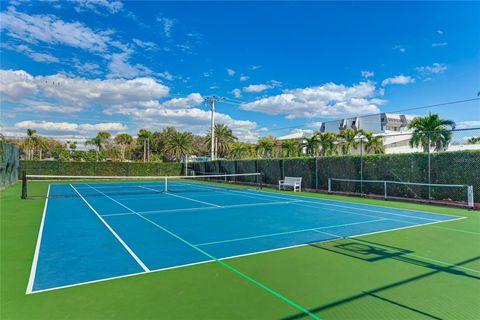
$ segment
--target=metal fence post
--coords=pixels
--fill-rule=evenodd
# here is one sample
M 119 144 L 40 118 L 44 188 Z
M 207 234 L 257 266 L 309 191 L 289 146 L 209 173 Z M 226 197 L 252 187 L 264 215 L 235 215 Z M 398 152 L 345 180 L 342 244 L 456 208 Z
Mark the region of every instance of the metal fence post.
M 387 200 L 387 181 L 384 181 L 384 199 Z
M 428 200 L 431 200 L 431 162 L 430 143 L 431 145 L 430 136 L 430 131 L 427 132 L 428 140 L 428 185 L 429 183 L 428 190 Z

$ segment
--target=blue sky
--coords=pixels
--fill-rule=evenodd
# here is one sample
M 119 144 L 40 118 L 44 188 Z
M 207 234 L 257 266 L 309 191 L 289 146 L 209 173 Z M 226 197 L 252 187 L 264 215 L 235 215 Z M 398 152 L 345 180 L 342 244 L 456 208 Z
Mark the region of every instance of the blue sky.
M 135 133 L 143 127 L 156 131 L 171 125 L 203 135 L 209 128 L 209 114 L 202 97 L 213 94 L 228 98 L 217 106 L 217 121 L 229 125 L 241 140 L 255 141 L 260 136 L 272 135 L 279 136 L 298 130 L 315 130 L 318 122 L 350 116 L 402 109 L 476 97 L 480 89 L 480 4 L 451 2 L 398 3 L 392 2 L 347 3 L 341 2 L 307 2 L 303 3 L 277 2 L 178 2 L 86 0 L 64 1 L 46 0 L 33 2 L 17 0 L 8 2 L 1 0 L 1 63 L 0 92 L 2 100 L 1 130 L 6 135 L 16 135 L 34 127 L 41 134 L 59 137 L 91 137 L 99 130 Z M 457 122 L 458 127 L 480 127 L 480 105 L 478 101 L 415 111 L 414 115 L 434 112 Z

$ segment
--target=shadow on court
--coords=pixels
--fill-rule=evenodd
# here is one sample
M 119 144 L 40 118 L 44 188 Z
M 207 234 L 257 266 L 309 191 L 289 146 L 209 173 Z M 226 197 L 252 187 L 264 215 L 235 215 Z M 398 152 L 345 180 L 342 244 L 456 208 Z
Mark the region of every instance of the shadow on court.
M 458 270 L 458 267 L 480 260 L 480 257 L 474 257 L 460 262 L 453 265 L 444 266 L 428 261 L 424 261 L 419 258 L 404 256 L 408 254 L 413 254 L 413 251 L 369 241 L 351 238 L 351 239 L 333 241 L 325 243 L 319 243 L 310 245 L 311 247 L 339 254 L 364 261 L 371 262 L 375 262 L 387 259 L 391 259 L 431 269 L 432 271 L 396 282 L 370 290 L 330 303 L 308 310 L 315 314 L 326 310 L 356 301 L 363 298 L 374 298 L 395 306 L 408 310 L 426 318 L 433 319 L 445 319 L 438 316 L 388 298 L 380 295 L 388 290 L 412 283 L 442 273 L 471 278 L 480 281 L 480 277 L 474 275 L 464 271 Z M 290 320 L 308 318 L 308 315 L 301 313 L 295 315 L 283 318 L 283 320 Z

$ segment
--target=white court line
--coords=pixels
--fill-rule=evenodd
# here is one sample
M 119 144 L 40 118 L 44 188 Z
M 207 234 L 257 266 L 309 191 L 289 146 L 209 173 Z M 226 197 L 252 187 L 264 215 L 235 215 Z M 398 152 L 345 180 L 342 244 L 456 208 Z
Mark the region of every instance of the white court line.
M 215 207 L 221 208 L 223 206 L 221 206 L 207 202 L 190 198 L 188 197 L 182 196 L 167 192 L 163 192 L 158 190 L 142 186 L 138 186 L 141 188 L 158 192 L 158 193 L 165 194 L 172 196 L 173 196 L 191 201 L 204 204 Z
M 122 245 L 141 267 L 144 271 L 149 271 L 148 267 L 143 263 L 143 262 L 133 251 L 124 241 L 110 226 L 102 217 L 90 204 L 78 191 L 73 185 L 69 184 L 87 205 L 95 214 L 108 229 Z
M 196 244 L 194 245 L 200 246 L 204 246 L 208 245 L 225 243 L 249 240 L 275 236 L 282 235 L 305 232 L 310 231 L 315 231 L 325 229 L 336 228 L 346 226 L 363 224 L 381 221 L 387 220 L 389 219 L 375 219 L 377 220 L 372 220 L 352 223 L 336 225 L 326 226 L 315 228 L 311 228 L 291 231 L 281 232 L 276 233 L 266 234 L 255 236 L 240 238 L 231 239 L 204 243 Z
M 324 203 L 320 202 L 324 199 L 320 199 L 322 200 L 319 202 L 313 201 L 307 201 L 305 200 L 301 202 L 309 203 L 313 203 L 317 205 L 324 206 L 331 206 L 344 208 L 358 210 L 366 211 L 385 214 L 391 215 L 400 216 L 417 219 L 431 221 L 443 221 L 445 220 L 440 220 L 427 218 L 408 215 L 396 213 L 388 212 L 377 210 L 368 209 L 349 206 L 334 204 Z M 286 199 L 281 197 L 275 196 L 257 194 L 260 196 L 269 197 L 271 198 Z M 414 211 L 413 212 L 425 213 L 427 212 Z M 449 221 L 455 220 L 457 219 L 452 219 L 450 220 L 446 220 Z M 432 213 L 430 214 L 436 215 L 436 213 Z M 458 217 L 456 216 L 449 216 L 452 217 Z M 240 191 L 236 191 L 241 193 L 243 193 Z M 402 209 L 396 209 L 399 210 L 404 210 Z M 395 209 L 397 208 L 393 208 L 391 209 Z M 464 218 L 466 217 L 461 217 Z
M 291 201 L 273 202 L 246 204 L 231 205 L 218 207 L 196 207 L 192 208 L 170 209 L 161 210 L 143 211 L 136 211 L 137 213 L 142 214 L 159 214 L 167 212 L 176 212 L 195 211 L 217 209 L 228 209 L 232 208 L 251 207 L 264 206 L 275 205 L 288 204 L 300 202 L 304 200 L 293 200 Z M 102 216 L 116 216 L 131 215 L 135 214 L 131 212 L 121 212 L 123 213 L 103 214 Z M 119 201 L 119 199 L 115 199 Z
M 32 294 L 72 287 L 74 287 L 94 283 L 135 276 L 150 273 L 157 272 L 186 267 L 199 264 L 215 262 L 213 259 L 199 262 L 176 266 L 151 270 L 147 272 L 142 272 L 107 278 L 73 284 L 40 290 L 31 292 Z M 467 218 L 465 217 L 459 217 L 458 219 L 444 220 L 433 222 L 414 225 L 366 233 L 362 233 L 350 236 L 347 238 L 354 238 L 377 234 L 406 229 L 436 224 L 458 220 Z M 303 247 L 311 245 L 310 243 L 303 243 L 301 244 L 283 247 L 260 251 L 220 258 L 219 260 L 227 260 L 250 256 L 272 252 L 281 251 L 290 249 Z M 304 200 L 294 200 L 294 201 L 271 203 L 269 204 L 284 204 L 301 202 Z M 303 196 L 295 196 L 287 195 L 289 199 L 296 198 L 303 198 L 315 200 L 314 198 Z M 314 242 L 317 243 L 323 243 L 331 241 L 332 239 L 326 239 L 328 240 Z M 426 212 L 424 211 L 418 211 L 406 209 L 398 209 L 401 210 L 406 210 L 416 212 Z M 443 262 L 444 264 L 448 264 L 452 266 L 461 267 L 457 265 Z M 201 208 L 203 209 L 217 209 L 212 207 Z M 271 192 L 261 191 L 265 193 L 276 194 Z M 391 207 L 375 206 L 390 209 Z M 472 269 L 475 273 L 480 271 Z M 192 208 L 192 210 L 198 210 L 198 208 Z M 311 203 L 320 204 L 317 202 L 313 202 Z M 318 199 L 322 201 L 327 199 Z M 287 198 L 279 198 L 283 200 Z M 329 200 L 332 201 L 339 202 L 334 200 Z M 428 258 L 422 257 L 428 259 Z
M 312 200 L 316 200 L 321 202 L 325 201 L 330 202 L 341 203 L 345 203 L 367 207 L 375 207 L 387 209 L 407 211 L 419 213 L 426 213 L 435 215 L 439 215 L 451 217 L 459 217 L 455 215 L 446 214 L 422 210 L 418 210 L 403 208 L 399 208 L 379 205 L 373 204 L 368 204 L 360 203 L 345 201 L 335 200 L 323 198 L 318 198 L 301 195 L 281 194 L 290 198 L 304 198 Z M 268 191 L 263 191 L 265 190 L 260 191 L 249 189 L 247 191 L 252 191 L 258 193 L 263 193 L 279 195 L 279 193 L 272 192 Z M 352 208 L 357 208 L 355 207 L 349 207 Z M 466 216 L 462 218 L 467 218 Z
M 27 287 L 26 291 L 26 295 L 32 293 L 33 287 L 34 282 L 36 274 L 36 270 L 38 262 L 39 252 L 41 244 L 44 226 L 44 223 L 47 209 L 50 191 L 50 183 L 48 186 L 47 197 L 44 205 L 44 209 L 38 234 L 36 245 L 34 256 L 32 263 L 31 270 Z
M 34 291 L 33 290 L 32 294 L 72 287 L 112 280 L 117 279 L 131 277 L 151 273 L 186 267 L 199 264 L 210 263 L 214 262 L 214 260 L 207 260 L 199 262 L 181 265 L 170 267 L 162 268 L 151 270 L 147 272 L 142 272 L 107 278 L 73 284 L 46 289 Z M 235 255 L 218 259 L 221 260 L 227 260 L 273 252 L 286 250 L 290 249 L 303 247 L 311 245 L 311 243 L 303 243 L 300 244 L 271 249 L 243 254 Z M 439 221 L 437 222 L 425 223 L 425 224 L 402 227 L 391 229 L 383 230 L 367 233 L 363 233 L 355 235 L 350 236 L 347 238 L 354 238 L 394 231 L 405 229 L 440 223 L 448 222 L 450 221 Z M 332 241 L 332 239 L 328 239 L 321 241 L 317 241 L 314 243 L 323 243 Z M 452 266 L 457 266 L 454 264 L 446 263 L 444 264 L 449 264 Z M 476 272 L 480 272 L 479 270 L 473 270 Z

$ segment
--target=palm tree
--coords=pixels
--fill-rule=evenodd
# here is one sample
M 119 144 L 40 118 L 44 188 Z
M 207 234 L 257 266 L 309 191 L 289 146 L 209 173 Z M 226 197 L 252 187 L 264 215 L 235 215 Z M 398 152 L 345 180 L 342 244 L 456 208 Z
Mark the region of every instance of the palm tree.
M 337 134 L 329 132 L 325 133 L 317 132 L 315 135 L 319 145 L 320 145 L 320 155 L 323 156 L 327 156 L 335 154 L 337 154 L 337 150 L 338 144 L 337 146 L 336 142 L 338 138 Z
M 366 132 L 362 131 L 362 136 L 363 134 L 362 141 L 364 136 L 366 138 L 365 145 L 365 151 L 368 153 L 381 154 L 385 153 L 385 149 L 383 144 L 383 140 L 381 136 L 375 136 L 373 132 L 372 131 Z
M 283 154 L 287 157 L 294 157 L 299 155 L 299 153 L 301 146 L 299 142 L 297 140 L 293 139 L 289 139 L 282 142 L 281 145 L 282 151 L 284 151 L 287 153 Z
M 352 150 L 353 149 L 358 147 L 359 143 L 357 140 L 358 131 L 355 130 L 350 128 L 345 128 L 347 129 L 342 130 L 338 136 L 341 140 L 341 146 L 343 155 L 344 154 L 349 154 Z
M 275 137 L 263 137 L 258 140 L 256 148 L 260 154 L 264 157 L 271 157 L 277 142 Z
M 40 136 L 35 136 L 33 137 L 34 145 L 38 151 L 39 160 L 42 160 L 43 150 L 47 148 L 48 148 L 48 141 L 44 138 Z
M 149 160 L 148 159 L 150 154 L 150 142 L 152 138 L 152 134 L 151 132 L 147 130 L 142 128 L 143 129 L 140 129 L 137 135 L 138 136 L 137 141 L 137 143 L 139 143 L 143 144 L 143 154 L 144 162 Z
M 467 142 L 469 143 L 467 144 L 480 144 L 480 136 L 476 137 L 473 137 L 469 138 Z
M 412 137 L 409 142 L 411 147 L 423 147 L 424 152 L 429 152 L 430 148 L 433 147 L 435 151 L 445 150 L 448 146 L 452 137 L 452 132 L 448 131 L 448 127 L 455 129 L 455 122 L 451 120 L 445 120 L 440 118 L 438 114 L 431 114 L 430 112 L 428 116 L 414 118 L 408 125 L 408 129 L 413 129 Z
M 110 139 L 111 135 L 109 132 L 103 131 L 101 131 L 97 133 L 96 137 L 86 140 L 85 144 L 88 145 L 94 145 L 96 149 L 96 161 L 100 160 L 99 159 L 99 154 L 103 149 L 104 144 Z
M 223 157 L 227 154 L 230 148 L 230 145 L 238 139 L 233 135 L 233 131 L 227 126 L 223 124 L 216 124 L 214 128 L 215 138 L 215 158 L 219 157 L 217 156 Z M 209 131 L 205 140 L 206 145 L 211 145 L 211 131 Z
M 171 153 L 175 160 L 181 160 L 184 155 L 188 155 L 192 152 L 193 140 L 193 134 L 190 132 L 176 132 L 171 135 L 170 139 L 167 144 L 166 149 L 167 152 Z
M 36 134 L 37 131 L 34 129 L 29 129 L 31 128 L 27 129 L 27 139 L 26 143 L 27 151 L 27 160 L 32 160 L 33 156 L 34 144 L 35 143 L 34 138 Z
M 303 143 L 304 146 L 306 150 L 307 155 L 310 156 L 317 156 L 318 152 L 318 148 L 319 144 L 318 138 L 316 134 L 313 135 L 313 136 L 309 138 L 305 138 L 305 140 Z
M 250 153 L 250 144 L 249 144 L 242 142 L 233 142 L 230 147 L 229 158 L 232 159 L 244 159 L 248 157 Z
M 120 146 L 120 150 L 121 160 L 124 161 L 125 159 L 125 155 L 127 148 L 131 146 L 133 142 L 133 137 L 130 135 L 126 133 L 121 133 L 123 134 L 119 134 L 114 138 L 114 142 Z

